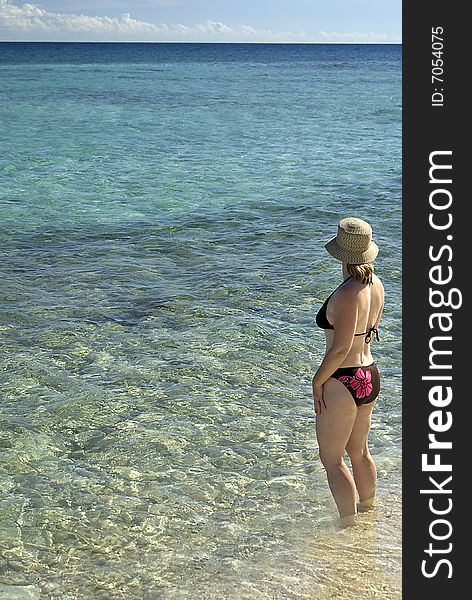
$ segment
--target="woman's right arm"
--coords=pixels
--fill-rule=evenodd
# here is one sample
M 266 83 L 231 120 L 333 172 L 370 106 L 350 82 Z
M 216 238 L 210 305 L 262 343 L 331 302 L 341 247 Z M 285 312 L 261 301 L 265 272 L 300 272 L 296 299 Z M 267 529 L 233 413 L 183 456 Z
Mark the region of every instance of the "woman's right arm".
M 323 385 L 339 367 L 343 362 L 350 350 L 354 339 L 354 334 L 356 329 L 358 313 L 357 296 L 358 290 L 346 287 L 338 292 L 339 296 L 333 308 L 335 325 L 333 343 L 325 356 L 312 380 L 313 396 L 316 414 L 322 411 L 322 406 L 326 407 L 323 398 Z

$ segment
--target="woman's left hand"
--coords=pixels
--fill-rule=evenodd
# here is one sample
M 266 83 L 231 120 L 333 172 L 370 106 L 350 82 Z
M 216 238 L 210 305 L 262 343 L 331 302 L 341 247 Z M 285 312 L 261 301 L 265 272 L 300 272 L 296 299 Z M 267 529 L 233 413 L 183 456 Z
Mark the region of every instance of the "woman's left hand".
M 319 415 L 322 411 L 322 405 L 325 409 L 327 408 L 323 397 L 323 386 L 319 386 L 312 383 L 313 396 L 315 413 Z

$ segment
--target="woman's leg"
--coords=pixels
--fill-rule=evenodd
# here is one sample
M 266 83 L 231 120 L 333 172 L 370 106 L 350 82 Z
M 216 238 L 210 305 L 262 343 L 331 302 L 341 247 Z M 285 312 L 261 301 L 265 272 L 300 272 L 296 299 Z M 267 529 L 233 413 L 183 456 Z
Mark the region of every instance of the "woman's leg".
M 344 454 L 357 414 L 357 408 L 350 393 L 342 383 L 331 377 L 323 386 L 323 396 L 326 406 L 316 417 L 316 429 L 321 461 L 326 469 L 329 485 L 341 517 L 356 515 L 356 490 L 355 483 L 350 472 L 343 459 Z
M 371 415 L 376 401 L 357 407 L 357 414 L 352 431 L 346 446 L 346 449 L 350 457 L 355 481 L 360 501 L 359 509 L 365 509 L 371 507 L 376 490 L 377 476 L 376 466 L 370 453 L 368 446 L 368 439 L 371 423 Z

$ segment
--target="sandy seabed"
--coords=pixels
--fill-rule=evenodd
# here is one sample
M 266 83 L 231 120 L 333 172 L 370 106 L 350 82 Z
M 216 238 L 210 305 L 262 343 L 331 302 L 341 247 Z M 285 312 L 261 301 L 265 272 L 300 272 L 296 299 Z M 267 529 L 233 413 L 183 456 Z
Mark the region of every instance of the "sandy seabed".
M 401 600 L 401 497 L 400 486 L 393 490 L 390 481 L 388 490 L 379 485 L 377 504 L 374 509 L 359 516 L 355 526 L 340 530 L 335 519 L 313 540 L 303 539 L 283 558 L 272 559 L 270 555 L 258 558 L 252 566 L 249 560 L 240 571 L 236 566 L 233 581 L 220 582 L 215 578 L 210 585 L 207 578 L 190 587 L 187 582 L 175 582 L 171 588 L 165 586 L 158 589 L 142 589 L 135 592 L 144 600 L 360 600 Z M 122 597 L 119 593 L 103 590 L 92 598 L 81 597 L 71 590 L 63 589 L 58 597 L 56 590 L 50 594 L 34 585 L 23 586 L 0 585 L 0 597 L 4 600 L 40 600 L 45 597 L 56 598 L 60 597 L 65 600 L 101 600 Z
M 387 489 L 383 487 L 380 480 L 375 509 L 359 515 L 356 526 L 340 529 L 336 518 L 315 540 L 304 539 L 282 560 L 273 561 L 268 556 L 264 576 L 260 578 L 261 564 L 259 559 L 257 567 L 259 578 L 252 577 L 250 568 L 246 578 L 241 578 L 238 590 L 227 585 L 219 586 L 217 580 L 210 588 L 196 589 L 188 595 L 175 590 L 161 596 L 167 600 L 182 598 L 211 600 L 401 600 L 402 594 L 401 564 L 402 550 L 402 502 L 400 481 L 394 488 L 389 481 Z

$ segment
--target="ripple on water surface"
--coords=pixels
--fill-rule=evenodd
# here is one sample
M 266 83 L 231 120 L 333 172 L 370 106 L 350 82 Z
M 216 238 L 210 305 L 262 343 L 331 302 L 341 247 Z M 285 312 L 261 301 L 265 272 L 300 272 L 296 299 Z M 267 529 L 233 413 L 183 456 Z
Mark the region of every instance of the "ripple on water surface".
M 279 47 L 237 60 L 237 49 L 228 46 L 226 61 L 208 46 L 206 60 L 190 59 L 179 46 L 180 60 L 169 60 L 169 48 L 153 48 L 146 64 L 141 44 L 128 63 L 110 59 L 99 65 L 91 59 L 92 46 L 82 47 L 83 63 L 68 59 L 71 47 L 62 50 L 62 63 L 50 59 L 58 49 L 47 46 L 41 65 L 24 59 L 2 64 L 6 152 L 0 157 L 3 285 L 0 294 L 1 373 L 0 430 L 0 535 L 2 542 L 0 595 L 8 599 L 263 599 L 400 598 L 401 496 L 401 388 L 400 53 L 396 48 L 333 49 Z M 336 513 L 318 457 L 310 395 L 310 379 L 323 354 L 322 334 L 313 325 L 317 308 L 339 281 L 340 273 L 322 247 L 340 218 L 349 212 L 371 220 L 381 251 L 377 268 L 388 292 L 380 345 L 375 349 L 383 386 L 372 424 L 371 448 L 379 470 L 379 502 L 375 510 L 361 516 L 357 527 L 341 532 L 332 524 Z M 28 77 L 42 68 L 44 77 Z

